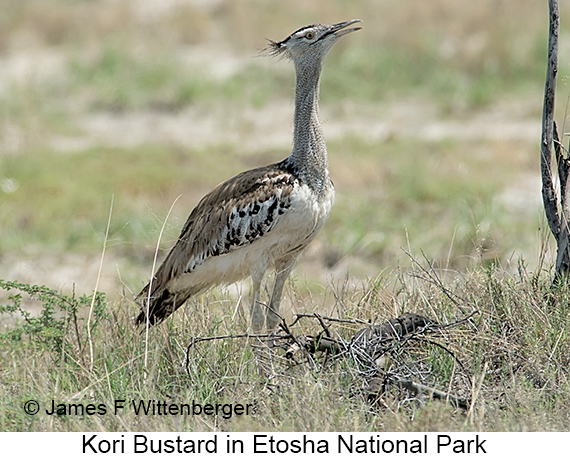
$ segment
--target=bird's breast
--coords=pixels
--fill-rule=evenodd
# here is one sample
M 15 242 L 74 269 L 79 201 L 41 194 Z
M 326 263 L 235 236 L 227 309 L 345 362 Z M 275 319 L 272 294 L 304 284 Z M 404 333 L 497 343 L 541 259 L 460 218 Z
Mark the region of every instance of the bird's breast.
M 279 226 L 274 228 L 278 229 L 284 236 L 284 244 L 283 249 L 288 249 L 287 244 L 306 246 L 316 235 L 321 229 L 328 218 L 334 202 L 334 189 L 332 185 L 328 186 L 325 191 L 319 194 L 315 193 L 310 187 L 302 183 L 298 183 L 290 195 L 290 205 L 287 212 L 279 222 Z
M 187 288 L 189 283 L 198 283 L 207 288 L 214 283 L 231 283 L 249 276 L 252 271 L 264 271 L 269 267 L 274 267 L 280 261 L 298 256 L 316 236 L 327 220 L 334 202 L 334 189 L 332 184 L 319 194 L 302 182 L 296 181 L 287 197 L 286 204 L 277 205 L 269 199 L 253 216 L 248 213 L 240 216 L 243 221 L 251 220 L 246 224 L 249 230 L 257 226 L 255 222 L 267 219 L 274 212 L 271 225 L 261 224 L 266 229 L 257 236 L 252 241 L 236 247 L 225 254 L 208 257 L 200 262 L 187 274 L 183 275 L 183 281 L 177 281 L 176 287 Z M 232 225 L 241 226 L 232 219 L 228 228 L 231 235 Z M 273 206 L 282 210 L 274 209 Z

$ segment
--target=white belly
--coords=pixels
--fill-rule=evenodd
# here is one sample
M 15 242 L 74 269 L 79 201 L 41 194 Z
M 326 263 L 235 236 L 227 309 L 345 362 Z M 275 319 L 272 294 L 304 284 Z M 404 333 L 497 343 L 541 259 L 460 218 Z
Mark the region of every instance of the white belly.
M 319 198 L 305 185 L 298 185 L 291 195 L 291 203 L 288 209 L 280 218 L 278 222 L 271 230 L 249 244 L 236 249 L 226 254 L 209 258 L 189 274 L 182 275 L 179 279 L 174 280 L 173 289 L 186 289 L 191 282 L 192 287 L 204 290 L 216 284 L 231 284 L 252 275 L 262 276 L 267 268 L 275 268 L 276 264 L 288 260 L 295 260 L 314 238 L 327 220 L 334 202 L 334 189 L 331 184 L 328 191 Z

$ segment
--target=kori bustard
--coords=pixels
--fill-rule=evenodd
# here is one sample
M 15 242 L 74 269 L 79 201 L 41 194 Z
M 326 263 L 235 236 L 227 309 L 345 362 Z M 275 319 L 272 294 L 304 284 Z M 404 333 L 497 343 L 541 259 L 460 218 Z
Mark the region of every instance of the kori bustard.
M 296 77 L 293 148 L 290 155 L 280 162 L 244 172 L 220 184 L 202 199 L 190 214 L 177 241 L 153 277 L 136 298 L 142 308 L 136 323 L 158 324 L 182 305 L 188 298 L 219 284 L 230 284 L 251 275 L 253 288 L 251 311 L 251 328 L 256 333 L 262 332 L 264 323 L 270 332 L 280 322 L 279 307 L 284 284 L 300 254 L 314 238 L 328 218 L 334 199 L 334 187 L 329 177 L 326 146 L 318 115 L 319 84 L 323 60 L 336 41 L 342 36 L 360 29 L 347 27 L 361 20 L 352 20 L 332 25 L 312 24 L 301 28 L 280 42 L 269 41 L 269 54 L 287 57 L 294 62 Z M 260 286 L 267 268 L 274 268 L 276 273 L 274 286 L 268 306 L 260 302 Z

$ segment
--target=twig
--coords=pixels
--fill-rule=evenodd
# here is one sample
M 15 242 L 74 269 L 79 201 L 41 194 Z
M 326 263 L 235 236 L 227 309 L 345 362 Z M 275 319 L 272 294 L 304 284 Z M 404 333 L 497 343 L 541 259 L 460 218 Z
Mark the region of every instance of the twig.
M 435 272 L 433 267 L 429 261 L 426 255 L 422 250 L 422 255 L 430 267 L 430 270 L 427 269 L 418 262 L 409 252 L 404 249 L 402 249 L 407 256 L 411 259 L 412 263 L 416 265 L 426 276 L 425 277 L 417 275 L 415 276 L 434 285 L 440 289 L 451 301 L 459 307 L 464 306 L 463 298 L 455 294 L 448 289 L 443 283 L 439 277 Z
M 311 354 L 306 348 L 295 336 L 290 330 L 284 319 L 282 319 L 279 326 L 287 335 L 294 343 L 294 345 L 298 346 L 314 369 L 318 372 L 318 368 L 314 359 Z
M 463 372 L 468 374 L 467 370 L 457 356 L 449 349 L 443 345 L 427 338 L 426 339 L 427 342 L 436 346 L 448 353 L 461 368 Z M 472 384 L 471 379 L 472 378 L 468 377 L 468 381 L 471 388 L 472 388 Z
M 315 313 L 297 313 L 293 322 L 288 326 L 292 327 L 299 321 L 303 318 L 312 318 L 320 320 L 325 320 L 331 322 L 343 323 L 350 324 L 368 324 L 369 322 L 363 320 L 357 319 L 345 319 L 330 317 L 328 316 L 318 315 Z
M 332 338 L 332 336 L 329 329 L 330 325 L 326 325 L 323 318 L 319 314 L 315 313 L 315 317 L 317 318 L 323 329 L 323 331 L 326 335 L 328 338 Z
M 230 335 L 224 335 L 205 337 L 193 337 L 191 343 L 187 347 L 186 352 L 186 356 L 185 367 L 187 372 L 188 372 L 190 360 L 190 350 L 198 343 L 206 341 L 246 338 L 246 339 L 253 338 L 267 338 L 273 335 L 269 334 L 252 334 L 244 333 L 246 334 Z
M 305 361 L 315 371 L 327 364 L 320 365 L 313 355 L 319 353 L 332 354 L 334 359 L 348 356 L 352 358 L 357 373 L 368 380 L 368 391 L 379 395 L 387 382 L 406 389 L 416 394 L 428 394 L 435 399 L 448 401 L 456 407 L 467 410 L 473 400 L 466 400 L 449 392 L 445 392 L 410 380 L 403 376 L 382 368 L 376 362 L 387 354 L 392 354 L 397 361 L 407 345 L 414 341 L 420 341 L 438 347 L 451 356 L 455 363 L 454 370 L 458 367 L 467 377 L 471 391 L 475 390 L 472 384 L 466 368 L 453 351 L 442 344 L 425 337 L 427 333 L 452 327 L 468 320 L 474 313 L 461 321 L 443 326 L 424 316 L 408 313 L 380 324 L 369 325 L 357 331 L 349 342 L 340 337 L 334 339 L 329 325 L 324 321 L 347 322 L 341 319 L 329 318 L 315 314 L 297 315 L 294 324 L 303 317 L 316 318 L 323 329 L 318 336 L 304 335 L 295 335 L 283 319 L 279 325 L 282 334 L 251 335 L 247 333 L 236 335 L 213 336 L 200 338 L 193 338 L 186 350 L 186 371 L 189 372 L 191 351 L 199 342 L 228 339 L 245 338 L 267 338 L 280 339 L 286 342 L 278 347 L 285 349 L 285 359 L 293 359 L 295 354 L 301 352 Z
M 386 382 L 406 389 L 416 395 L 427 394 L 432 398 L 439 400 L 448 401 L 454 406 L 466 410 L 470 407 L 471 401 L 470 399 L 464 399 L 458 396 L 409 380 L 391 376 L 386 379 Z

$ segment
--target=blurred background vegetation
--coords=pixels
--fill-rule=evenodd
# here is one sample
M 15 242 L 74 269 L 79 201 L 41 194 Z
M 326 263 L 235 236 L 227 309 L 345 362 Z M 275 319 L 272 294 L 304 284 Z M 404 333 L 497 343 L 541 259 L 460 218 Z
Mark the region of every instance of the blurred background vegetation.
M 177 198 L 160 247 L 170 248 L 192 207 L 214 185 L 244 169 L 282 159 L 291 151 L 294 75 L 291 63 L 260 56 L 267 39 L 282 39 L 304 24 L 362 18 L 364 30 L 343 40 L 326 59 L 321 88 L 321 117 L 328 142 L 331 174 L 337 188 L 337 201 L 328 224 L 301 262 L 296 274 L 324 285 L 338 276 L 364 280 L 409 264 L 403 249 L 424 254 L 442 267 L 463 271 L 490 262 L 512 271 L 523 266 L 532 270 L 551 269 L 552 255 L 540 197 L 539 141 L 548 26 L 547 3 L 534 0 L 504 0 L 404 2 L 396 0 L 324 0 L 276 2 L 265 0 L 0 0 L 0 277 L 88 294 L 94 288 L 109 214 L 112 210 L 101 288 L 110 296 L 136 293 L 149 276 L 158 236 L 169 208 Z M 563 2 L 557 122 L 565 125 L 570 55 L 569 25 L 570 5 Z

